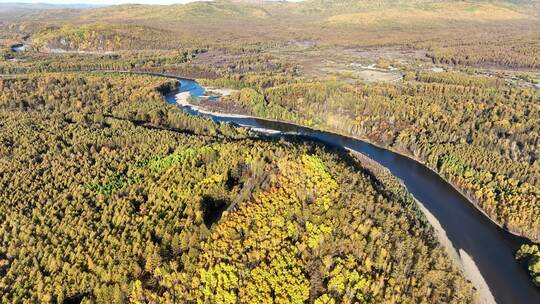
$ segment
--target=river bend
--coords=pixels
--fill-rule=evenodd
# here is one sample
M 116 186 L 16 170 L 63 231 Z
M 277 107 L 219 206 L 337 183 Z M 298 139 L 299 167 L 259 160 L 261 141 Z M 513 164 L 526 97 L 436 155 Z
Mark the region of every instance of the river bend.
M 500 304 L 515 304 L 520 303 L 527 304 L 540 303 L 540 289 L 533 285 L 525 268 L 514 260 L 514 254 L 518 247 L 527 240 L 507 232 L 499 227 L 473 206 L 471 202 L 438 175 L 424 165 L 412 159 L 399 154 L 373 145 L 364 141 L 332 133 L 320 131 L 287 123 L 255 118 L 241 117 L 230 117 L 226 115 L 202 113 L 195 109 L 188 106 L 182 106 L 184 110 L 193 115 L 208 117 L 218 122 L 228 122 L 252 129 L 264 129 L 297 134 L 326 143 L 333 146 L 351 149 L 367 156 L 390 170 L 392 174 L 400 179 L 412 195 L 424 205 L 427 209 L 439 222 L 456 251 L 465 252 L 473 261 L 489 288 L 496 302 Z M 180 80 L 179 91 L 168 94 L 166 98 L 169 103 L 176 103 L 175 94 L 182 92 L 191 92 L 193 96 L 201 96 L 205 92 L 194 80 Z

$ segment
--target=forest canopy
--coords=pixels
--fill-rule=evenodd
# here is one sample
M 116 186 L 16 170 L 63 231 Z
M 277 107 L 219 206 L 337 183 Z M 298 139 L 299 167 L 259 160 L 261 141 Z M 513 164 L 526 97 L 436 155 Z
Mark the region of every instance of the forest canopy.
M 160 94 L 174 87 L 174 83 L 164 78 L 118 74 L 57 74 L 33 75 L 2 79 L 0 105 L 0 186 L 0 295 L 3 303 L 52 302 L 111 303 L 170 303 L 198 301 L 229 303 L 250 303 L 272 298 L 277 302 L 300 303 L 362 302 L 463 303 L 472 301 L 472 289 L 435 239 L 431 228 L 404 196 L 391 195 L 393 189 L 385 189 L 352 158 L 341 152 L 293 138 L 272 139 L 185 114 L 179 109 L 164 102 Z
M 295 122 L 314 127 L 352 135 L 392 148 L 423 161 L 463 191 L 494 220 L 511 230 L 534 240 L 540 240 L 540 139 L 539 135 L 540 97 L 536 89 L 508 86 L 502 79 L 459 72 L 421 72 L 409 80 L 397 85 L 382 83 L 361 83 L 350 84 L 342 81 L 317 81 L 295 78 L 261 82 L 269 77 L 250 77 L 207 80 L 208 85 L 222 85 L 235 88 L 242 88 L 238 94 L 224 99 L 220 108 L 227 108 L 228 104 L 239 105 L 243 112 L 258 116 Z
M 96 7 L 0 4 L 0 231 L 0 297 L 4 303 L 147 303 L 188 302 L 253 303 L 269 299 L 283 303 L 471 303 L 472 289 L 434 239 L 433 232 L 405 189 L 391 176 L 381 177 L 349 154 L 291 136 L 275 139 L 189 115 L 163 101 L 163 95 L 177 87 L 177 81 L 142 73 L 193 79 L 222 95 L 218 102 L 188 98 L 207 109 L 286 121 L 357 137 L 418 160 L 447 180 L 502 228 L 540 242 L 540 1 L 341 0 L 288 2 L 284 1 L 220 0 L 173 5 L 125 5 Z M 515 255 L 537 280 L 537 247 L 527 244 Z

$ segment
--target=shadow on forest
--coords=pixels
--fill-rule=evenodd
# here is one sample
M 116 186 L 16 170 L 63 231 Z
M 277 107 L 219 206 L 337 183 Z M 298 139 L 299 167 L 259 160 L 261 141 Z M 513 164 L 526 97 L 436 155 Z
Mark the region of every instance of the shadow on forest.
M 223 199 L 218 199 L 208 196 L 204 196 L 202 202 L 203 217 L 205 225 L 209 228 L 220 219 L 224 211 L 227 209 L 228 205 L 227 201 Z
M 80 304 L 85 297 L 89 295 L 89 293 L 84 293 L 82 294 L 76 295 L 65 299 L 63 302 L 65 304 Z

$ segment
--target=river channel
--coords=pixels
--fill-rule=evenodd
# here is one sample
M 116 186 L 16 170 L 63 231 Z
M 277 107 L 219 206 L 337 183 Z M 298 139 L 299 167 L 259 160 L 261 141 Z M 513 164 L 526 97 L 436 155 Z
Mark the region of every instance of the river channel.
M 332 133 L 320 131 L 287 123 L 255 118 L 203 113 L 188 106 L 182 106 L 184 110 L 193 115 L 206 116 L 218 122 L 227 122 L 257 130 L 263 129 L 286 133 L 295 133 L 333 146 L 351 149 L 367 156 L 390 170 L 392 174 L 400 179 L 410 192 L 437 220 L 456 251 L 467 255 L 471 259 L 483 278 L 496 302 L 500 304 L 520 303 L 529 304 L 540 303 L 540 289 L 533 285 L 525 268 L 514 260 L 514 254 L 517 249 L 526 239 L 518 237 L 504 230 L 495 224 L 481 212 L 459 192 L 434 172 L 419 162 L 407 157 L 360 140 Z M 180 80 L 180 87 L 178 91 L 167 95 L 166 98 L 169 103 L 176 103 L 175 94 L 182 92 L 190 92 L 194 96 L 204 96 L 204 89 L 192 80 Z

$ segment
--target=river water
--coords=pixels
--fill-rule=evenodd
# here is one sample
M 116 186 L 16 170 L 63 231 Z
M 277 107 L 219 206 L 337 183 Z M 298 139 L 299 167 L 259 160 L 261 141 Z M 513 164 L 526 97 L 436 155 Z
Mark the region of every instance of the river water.
M 218 122 L 229 122 L 245 127 L 259 129 L 265 129 L 298 134 L 338 147 L 351 149 L 366 155 L 391 171 L 393 175 L 401 179 L 411 194 L 422 203 L 439 222 L 456 251 L 464 251 L 472 258 L 489 288 L 496 302 L 500 304 L 513 303 L 520 303 L 529 304 L 540 303 L 540 290 L 531 281 L 526 269 L 514 260 L 514 254 L 518 247 L 527 240 L 508 233 L 492 222 L 481 212 L 474 207 L 468 200 L 444 180 L 425 166 L 409 158 L 363 141 L 331 133 L 313 130 L 291 124 L 254 118 L 243 118 L 204 114 L 188 107 L 182 107 L 190 114 L 208 117 Z M 176 93 L 189 91 L 194 96 L 204 96 L 204 89 L 192 80 L 180 80 L 180 90 Z M 170 103 L 176 103 L 174 94 L 169 94 L 166 99 Z

